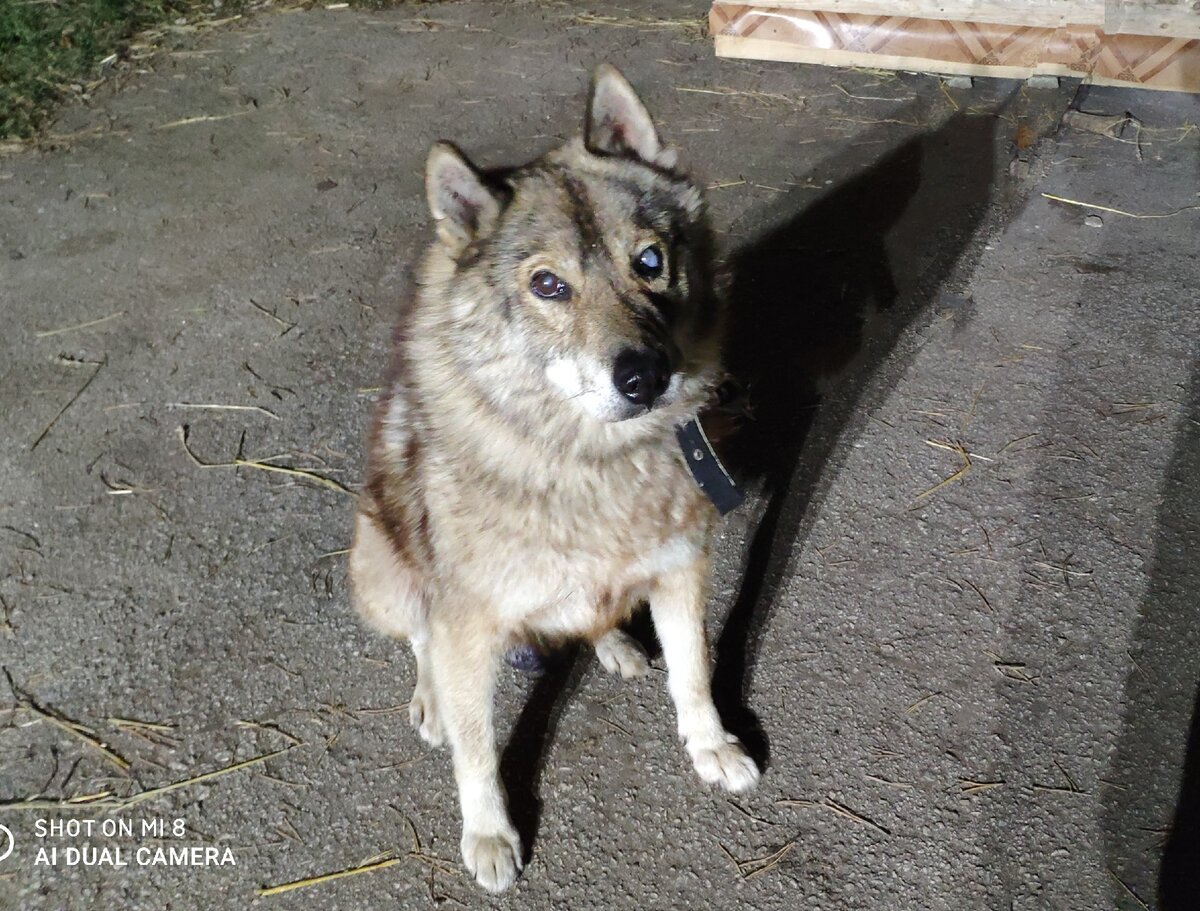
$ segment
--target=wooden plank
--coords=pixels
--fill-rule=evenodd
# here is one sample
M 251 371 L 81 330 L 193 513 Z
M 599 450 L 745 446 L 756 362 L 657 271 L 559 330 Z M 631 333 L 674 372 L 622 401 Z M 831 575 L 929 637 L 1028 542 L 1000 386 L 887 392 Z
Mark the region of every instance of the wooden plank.
M 1055 28 L 1071 25 L 1092 25 L 1102 28 L 1108 35 L 1123 34 L 1200 38 L 1200 9 L 1195 0 L 774 0 L 759 7 L 768 8 L 879 16 L 914 17 L 928 19 Z
M 1107 34 L 1126 34 L 1188 38 L 1200 38 L 1200 5 L 1194 0 L 1107 0 L 1103 28 Z
M 774 0 L 756 5 L 762 8 L 791 9 L 877 16 L 909 16 L 928 19 L 1005 24 L 1017 24 L 1042 27 L 1058 27 L 1068 24 L 1104 24 L 1106 8 L 1106 0 Z
M 1200 39 L 1106 33 L 1096 26 L 1075 24 L 1054 28 L 925 19 L 910 17 L 859 15 L 795 9 L 782 16 L 778 8 L 715 3 L 709 15 L 718 56 L 1013 78 L 1046 75 L 1066 76 L 1097 83 L 1164 90 L 1200 92 Z

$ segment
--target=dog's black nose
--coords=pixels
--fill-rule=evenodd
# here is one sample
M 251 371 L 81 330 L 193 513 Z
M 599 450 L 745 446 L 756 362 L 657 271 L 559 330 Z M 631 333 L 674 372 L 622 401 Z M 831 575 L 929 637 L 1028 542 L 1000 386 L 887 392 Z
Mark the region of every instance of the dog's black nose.
M 635 404 L 649 407 L 654 401 L 666 391 L 670 377 L 670 366 L 666 354 L 661 351 L 649 348 L 623 350 L 616 359 L 613 374 L 614 385 L 621 395 Z

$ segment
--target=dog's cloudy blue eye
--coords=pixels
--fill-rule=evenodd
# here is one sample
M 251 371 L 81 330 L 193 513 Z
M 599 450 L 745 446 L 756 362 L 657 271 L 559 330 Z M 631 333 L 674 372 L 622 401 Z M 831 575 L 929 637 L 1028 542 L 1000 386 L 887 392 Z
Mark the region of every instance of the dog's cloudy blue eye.
M 643 249 L 635 261 L 634 266 L 636 272 L 644 278 L 654 278 L 659 276 L 663 269 L 663 260 L 662 253 L 658 246 L 652 245 Z
M 547 270 L 539 270 L 533 274 L 530 284 L 531 289 L 535 295 L 544 299 L 559 300 L 564 301 L 570 298 L 570 287 L 555 274 Z

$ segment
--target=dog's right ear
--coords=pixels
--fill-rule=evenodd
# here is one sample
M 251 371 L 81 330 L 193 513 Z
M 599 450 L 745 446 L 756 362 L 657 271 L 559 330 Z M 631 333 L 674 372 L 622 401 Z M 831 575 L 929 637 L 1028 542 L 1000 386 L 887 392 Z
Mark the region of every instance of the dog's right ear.
M 652 120 L 643 103 L 623 75 L 613 66 L 605 63 L 598 66 L 594 72 L 585 123 L 585 143 L 589 149 L 600 154 L 631 157 L 668 170 L 676 168 L 678 161 L 677 151 L 662 144 Z
M 499 214 L 501 205 L 495 194 L 488 188 L 478 170 L 451 144 L 438 141 L 431 150 L 426 163 L 426 192 L 429 208 L 435 220 L 439 239 L 452 250 L 456 252 L 491 229 Z

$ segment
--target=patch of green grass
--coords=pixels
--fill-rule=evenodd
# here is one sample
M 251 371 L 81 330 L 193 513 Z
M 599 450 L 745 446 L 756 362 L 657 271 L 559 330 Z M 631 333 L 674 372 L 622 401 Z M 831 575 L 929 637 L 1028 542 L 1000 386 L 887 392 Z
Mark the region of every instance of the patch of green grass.
M 75 84 L 92 81 L 98 74 L 97 64 L 106 57 L 121 50 L 124 43 L 138 31 L 186 12 L 194 3 L 187 0 L 0 0 L 0 138 L 23 138 L 33 135 L 44 121 L 50 108 Z
M 202 18 L 227 17 L 263 7 L 255 0 L 0 0 L 0 140 L 34 137 L 62 98 L 101 79 L 100 63 L 114 53 L 122 57 L 132 37 L 145 29 L 182 17 L 193 23 Z M 414 0 L 346 0 L 352 8 L 381 9 L 414 4 Z M 282 0 L 287 6 L 320 7 L 336 0 Z M 415 0 L 417 7 L 437 0 Z

